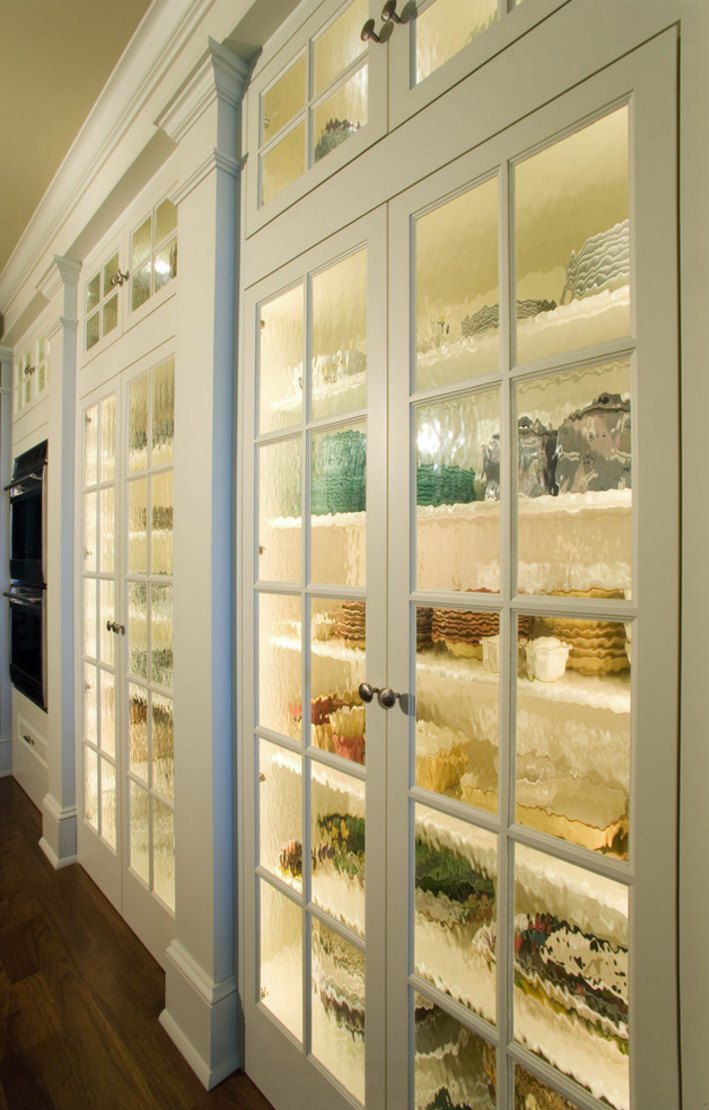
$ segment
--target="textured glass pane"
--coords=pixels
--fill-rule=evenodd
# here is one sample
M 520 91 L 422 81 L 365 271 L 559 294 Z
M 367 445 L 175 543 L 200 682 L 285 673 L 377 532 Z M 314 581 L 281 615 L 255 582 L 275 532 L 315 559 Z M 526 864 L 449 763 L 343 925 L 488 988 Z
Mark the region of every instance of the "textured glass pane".
M 150 254 L 152 243 L 152 220 L 149 216 L 132 235 L 131 240 L 131 267 L 134 269 L 140 265 Z
M 515 901 L 514 1038 L 614 1108 L 625 1110 L 629 1107 L 628 1006 L 628 889 L 619 883 L 526 847 L 516 846 Z
M 365 954 L 347 942 L 338 934 L 314 918 L 311 923 L 312 931 L 312 1052 L 316 1059 L 355 1097 L 364 1103 L 365 1027 Z
M 174 802 L 174 712 L 172 699 L 153 693 L 151 697 L 152 721 L 152 788 L 161 794 L 168 800 Z
M 147 885 L 150 880 L 149 797 L 148 792 L 135 783 L 130 781 L 130 814 L 129 831 L 130 853 L 130 867 Z
M 496 389 L 421 405 L 416 410 L 416 560 L 418 588 L 457 591 L 500 591 L 499 472 L 497 482 L 491 480 L 490 454 L 499 438 L 499 395 Z
M 625 106 L 524 161 L 515 167 L 517 315 L 517 361 L 526 361 L 613 339 L 630 333 L 630 248 L 628 158 L 628 110 Z
M 313 902 L 363 937 L 365 932 L 365 783 L 312 761 L 311 766 L 311 834 L 312 868 L 311 895 Z
M 368 115 L 368 69 L 366 65 L 361 68 L 341 86 L 313 110 L 313 161 L 317 162 L 345 141 L 367 123 Z
M 262 739 L 257 740 L 259 755 L 259 864 L 298 890 L 302 890 L 303 852 L 302 807 L 302 757 L 290 751 Z
M 298 436 L 280 442 L 264 445 L 258 449 L 259 493 L 259 547 L 258 578 L 263 581 L 301 582 L 302 575 L 302 437 Z
M 453 609 L 420 607 L 416 611 L 416 692 L 415 781 L 417 786 L 458 799 L 494 813 L 498 807 L 499 675 L 500 648 L 499 617 L 496 613 Z
M 367 250 L 361 250 L 312 277 L 311 292 L 312 314 L 312 359 L 311 410 L 314 420 L 366 407 L 367 392 Z
M 301 908 L 263 880 L 259 882 L 260 900 L 260 1001 L 300 1042 L 303 1036 L 302 1003 L 303 920 Z
M 128 722 L 129 744 L 129 765 L 131 774 L 135 775 L 147 783 L 149 767 L 148 752 L 148 695 L 146 690 L 137 684 L 130 683 L 128 689 Z
M 151 475 L 152 520 L 150 568 L 152 574 L 172 574 L 173 536 L 173 476 L 172 471 Z
M 533 379 L 517 386 L 518 438 L 518 593 L 553 593 L 561 591 L 617 590 L 620 596 L 630 597 L 632 578 L 632 507 L 631 368 L 627 359 Z
M 422 81 L 466 46 L 497 19 L 497 0 L 437 0 L 433 4 L 417 14 L 417 18 L 414 24 L 416 36 L 416 83 Z
M 148 573 L 147 498 L 148 485 L 147 479 L 131 480 L 128 484 L 128 569 L 129 573 Z
M 116 449 L 115 436 L 116 410 L 116 401 L 115 396 L 110 396 L 101 402 L 100 411 L 100 439 L 101 443 L 100 456 L 100 482 L 106 482 L 113 481 L 115 476 Z
M 156 292 L 164 286 L 177 275 L 177 239 L 173 240 L 156 253 L 154 261 L 154 291 Z
M 84 653 L 95 658 L 97 654 L 97 585 L 95 579 L 84 579 L 83 586 L 83 647 Z
M 171 464 L 173 457 L 174 427 L 174 359 L 171 358 L 153 368 L 151 375 L 152 401 L 152 426 L 151 465 L 155 467 Z
M 157 208 L 155 214 L 155 233 L 154 240 L 156 245 L 162 242 L 177 226 L 177 208 L 172 202 L 166 199 Z
M 173 911 L 175 906 L 175 848 L 174 811 L 158 799 L 152 800 L 153 819 L 153 890 Z
M 415 295 L 416 343 L 416 389 L 424 389 L 449 384 L 498 370 L 499 358 L 498 199 L 498 180 L 493 178 L 469 190 L 420 217 L 415 221 L 416 278 Z
M 148 676 L 148 626 L 147 597 L 148 585 L 144 582 L 127 582 L 128 598 L 128 668 L 135 675 L 147 680 Z
M 98 406 L 94 406 L 84 411 L 84 453 L 83 482 L 85 486 L 91 486 L 97 482 L 98 468 Z
M 93 276 L 91 280 L 87 283 L 86 290 L 86 311 L 89 312 L 97 306 L 101 298 L 101 285 L 100 287 L 101 276 L 100 272 Z
M 306 59 L 302 54 L 262 97 L 261 144 L 274 136 L 304 108 L 306 93 Z
M 101 837 L 115 850 L 117 840 L 116 781 L 115 768 L 114 764 L 101 757 L 100 762 L 101 792 Z
M 304 301 L 303 285 L 300 285 L 260 307 L 259 356 L 259 401 L 260 409 L 259 428 L 262 433 L 292 426 L 302 420 L 304 387 L 303 370 L 303 341 Z
M 113 674 L 105 670 L 100 670 L 100 682 L 101 748 L 104 753 L 115 758 L 116 748 L 115 692 L 115 680 Z
M 495 1050 L 490 1044 L 457 1021 L 417 991 L 414 995 L 414 1019 L 415 1061 L 414 1065 L 415 1107 L 419 1110 L 495 1110 L 496 1072 Z
M 104 298 L 111 292 L 112 287 L 112 280 L 119 271 L 119 258 L 118 253 L 115 253 L 103 268 L 103 283 L 102 294 Z
M 259 725 L 297 739 L 301 739 L 302 701 L 302 602 L 300 597 L 258 594 L 258 648 L 259 658 L 258 683 Z
M 415 972 L 484 1018 L 494 1022 L 496 1014 L 496 980 L 495 957 L 496 916 L 497 839 L 496 835 L 424 806 L 417 805 L 415 839 L 416 877 L 414 940 Z
M 313 599 L 311 605 L 312 618 L 311 637 L 311 742 L 314 746 L 361 764 L 365 763 L 366 741 L 366 714 L 358 692 L 359 684 L 366 680 L 366 615 L 364 601 L 341 601 L 326 599 Z
M 98 745 L 97 712 L 97 671 L 95 666 L 84 663 L 83 668 L 83 739 L 92 743 Z
M 118 322 L 118 294 L 116 293 L 105 303 L 102 310 L 103 322 L 103 334 L 106 335 L 116 327 Z
M 517 685 L 516 821 L 590 849 L 628 858 L 631 694 L 629 623 L 535 616 L 528 619 L 529 637 L 525 650 L 525 666 Z
M 100 315 L 98 310 L 92 316 L 87 319 L 86 324 L 86 349 L 88 350 L 94 346 L 99 340 L 99 333 Z
M 84 747 L 84 819 L 98 832 L 98 757 L 92 749 Z
M 103 573 L 113 573 L 114 569 L 115 536 L 114 499 L 114 490 L 112 486 L 99 491 L 100 521 L 100 553 L 99 570 Z
M 151 681 L 165 687 L 171 687 L 173 679 L 173 586 L 152 584 L 150 588 L 151 598 L 150 623 L 151 635 Z
M 366 583 L 366 423 L 360 423 L 330 431 L 314 433 L 311 440 L 311 469 L 310 484 L 311 506 L 311 582 L 363 587 Z
M 570 1101 L 551 1088 L 526 1069 L 517 1064 L 514 1070 L 515 1079 L 514 1110 L 578 1110 L 578 1105 Z
M 305 123 L 299 123 L 261 159 L 262 185 L 262 204 L 266 203 L 305 172 Z
M 107 621 L 115 621 L 115 589 L 113 580 L 101 580 L 99 586 L 100 597 L 99 630 L 100 658 L 102 662 L 112 666 L 114 662 L 116 641 L 116 633 L 107 628 Z
M 83 570 L 87 573 L 95 573 L 97 569 L 97 492 L 84 493 L 83 502 Z
M 313 53 L 314 63 L 314 95 L 318 96 L 323 91 L 354 62 L 356 58 L 366 50 L 366 45 L 360 40 L 360 31 L 368 16 L 367 0 L 354 0 L 314 43 Z
M 131 296 L 131 310 L 135 310 L 149 299 L 151 292 L 151 263 L 147 262 L 141 269 L 134 270 L 130 278 Z
M 148 395 L 149 375 L 145 374 L 131 382 L 129 387 L 128 418 L 128 469 L 132 472 L 146 470 L 148 465 Z

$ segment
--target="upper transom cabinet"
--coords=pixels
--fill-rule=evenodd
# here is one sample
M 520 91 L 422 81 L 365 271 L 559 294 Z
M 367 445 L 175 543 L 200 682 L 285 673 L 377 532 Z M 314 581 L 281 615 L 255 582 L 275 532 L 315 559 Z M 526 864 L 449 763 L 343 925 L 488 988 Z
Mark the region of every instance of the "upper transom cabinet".
M 427 104 L 498 53 L 569 0 L 398 0 L 321 0 L 304 0 L 271 42 L 257 65 L 248 102 L 246 130 L 249 156 L 247 174 L 247 234 L 251 234 Z
M 85 267 L 81 306 L 81 353 L 86 358 L 90 358 L 140 319 L 174 290 L 169 286 L 177 274 L 177 208 L 163 191 L 151 205 L 149 198 L 131 209 L 122 223 L 94 254 Z

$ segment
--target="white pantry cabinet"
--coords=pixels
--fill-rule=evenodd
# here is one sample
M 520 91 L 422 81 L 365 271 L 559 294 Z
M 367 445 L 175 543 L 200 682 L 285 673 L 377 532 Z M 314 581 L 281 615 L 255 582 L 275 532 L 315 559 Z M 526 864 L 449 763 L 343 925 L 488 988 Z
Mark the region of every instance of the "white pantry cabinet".
M 559 8 L 524 0 L 529 32 L 409 118 L 390 116 L 388 134 L 260 229 L 246 217 L 243 258 L 241 438 L 241 660 L 242 964 L 247 1070 L 279 1110 L 295 1106 L 489 1110 L 671 1106 L 678 1102 L 678 1044 L 675 971 L 678 532 L 675 180 L 676 37 L 673 28 L 621 58 L 584 0 Z M 627 5 L 616 34 L 643 39 Z M 246 112 L 259 110 L 258 68 Z M 485 102 L 470 129 L 465 113 Z M 670 957 L 657 961 L 657 936 Z

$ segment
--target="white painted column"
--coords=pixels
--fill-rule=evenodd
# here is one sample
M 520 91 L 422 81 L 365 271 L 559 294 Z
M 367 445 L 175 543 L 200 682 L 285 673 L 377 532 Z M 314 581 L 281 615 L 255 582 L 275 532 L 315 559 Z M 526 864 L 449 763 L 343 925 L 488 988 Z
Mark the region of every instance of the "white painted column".
M 12 768 L 11 695 L 9 672 L 10 641 L 9 636 L 9 604 L 6 598 L 0 597 L 0 777 L 10 775 Z M 12 386 L 13 350 L 0 345 L 0 492 L 9 483 L 11 474 Z M 0 498 L 0 581 L 3 592 L 9 583 L 9 499 L 2 491 Z
M 179 308 L 176 340 L 174 544 L 174 632 L 176 935 L 166 954 L 166 1005 L 160 1020 L 207 1089 L 213 1087 L 239 1065 L 235 933 L 233 682 L 233 489 L 236 257 L 238 237 L 239 111 L 247 70 L 240 60 L 211 40 L 206 53 L 156 121 L 178 145 L 179 184 L 173 197 L 178 206 L 179 272 Z
M 40 845 L 55 869 L 76 862 L 77 811 L 76 806 L 74 692 L 75 673 L 74 610 L 75 545 L 74 540 L 76 381 L 78 310 L 78 285 L 81 263 L 68 258 L 55 256 L 54 262 L 40 284 L 40 290 L 50 303 L 56 297 L 58 316 L 48 335 L 50 343 L 49 387 L 49 435 L 47 489 L 47 548 L 50 553 L 47 570 L 47 675 L 48 733 L 47 737 L 48 791 L 42 802 L 43 832 Z

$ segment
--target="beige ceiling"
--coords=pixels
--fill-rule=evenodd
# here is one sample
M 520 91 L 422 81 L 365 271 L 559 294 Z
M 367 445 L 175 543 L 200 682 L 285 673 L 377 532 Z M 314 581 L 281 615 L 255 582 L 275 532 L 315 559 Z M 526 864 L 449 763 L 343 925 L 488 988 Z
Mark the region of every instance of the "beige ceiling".
M 0 273 L 119 58 L 152 0 L 0 0 L 0 41 L 3 47 L 0 68 Z

